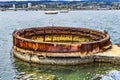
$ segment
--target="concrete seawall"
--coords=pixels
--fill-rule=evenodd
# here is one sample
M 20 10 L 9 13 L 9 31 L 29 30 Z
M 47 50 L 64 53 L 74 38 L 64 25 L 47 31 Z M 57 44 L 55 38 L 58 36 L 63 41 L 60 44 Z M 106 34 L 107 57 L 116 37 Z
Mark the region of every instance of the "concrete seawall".
M 120 49 L 119 45 L 112 45 L 112 48 L 111 49 L 106 51 L 102 53 L 94 54 L 94 61 L 99 62 L 108 62 L 114 64 L 120 64 Z

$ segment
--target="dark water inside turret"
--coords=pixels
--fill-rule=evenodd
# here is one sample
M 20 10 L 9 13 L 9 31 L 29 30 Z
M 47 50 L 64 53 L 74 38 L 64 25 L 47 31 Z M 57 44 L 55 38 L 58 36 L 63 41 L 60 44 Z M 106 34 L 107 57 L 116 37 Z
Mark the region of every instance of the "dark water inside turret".
M 106 63 L 95 63 L 76 66 L 64 66 L 66 67 L 61 66 L 39 65 L 33 65 L 17 60 L 12 57 L 11 57 L 10 53 L 12 46 L 12 32 L 16 29 L 26 28 L 30 27 L 47 26 L 52 26 L 50 25 L 59 26 L 79 27 L 82 27 L 100 30 L 101 31 L 107 30 L 111 37 L 111 41 L 115 44 L 116 43 L 120 43 L 120 11 L 110 10 L 112 11 L 107 10 L 107 11 L 102 10 L 104 11 L 71 11 L 68 13 L 61 13 L 53 15 L 47 15 L 42 11 L 10 11 L 0 12 L 0 80 L 12 80 L 20 78 L 38 80 L 45 78 L 46 79 L 55 77 L 56 80 L 90 80 L 97 75 L 105 74 L 106 73 L 112 70 L 120 70 L 120 69 L 119 65 L 114 65 Z

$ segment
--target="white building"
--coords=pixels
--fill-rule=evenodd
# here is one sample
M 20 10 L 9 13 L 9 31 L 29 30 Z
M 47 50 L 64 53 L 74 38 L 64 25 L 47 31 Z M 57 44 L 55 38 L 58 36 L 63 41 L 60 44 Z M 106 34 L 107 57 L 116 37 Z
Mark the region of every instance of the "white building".
M 14 3 L 12 7 L 14 10 L 16 7 L 16 5 Z
M 22 8 L 26 8 L 26 4 L 22 4 Z
M 28 3 L 28 8 L 31 8 L 32 7 L 32 3 Z

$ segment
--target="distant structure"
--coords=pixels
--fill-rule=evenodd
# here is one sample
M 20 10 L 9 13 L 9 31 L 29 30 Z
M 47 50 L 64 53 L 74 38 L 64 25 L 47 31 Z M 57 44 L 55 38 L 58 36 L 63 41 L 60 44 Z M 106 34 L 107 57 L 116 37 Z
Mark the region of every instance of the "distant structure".
M 31 8 L 32 7 L 32 3 L 28 3 L 28 8 Z
M 22 4 L 22 8 L 26 8 L 26 4 Z
M 16 5 L 14 4 L 12 5 L 13 9 L 16 9 Z
M 40 10 L 38 9 L 45 10 L 51 10 L 49 9 L 54 10 L 52 9 L 57 10 L 67 10 L 65 9 L 69 10 L 67 9 L 74 10 L 120 10 L 120 2 L 109 2 L 111 3 L 103 2 L 87 2 L 89 1 L 84 2 L 80 1 L 81 2 L 73 2 L 75 1 L 71 2 L 67 1 L 69 2 L 60 2 L 62 1 L 58 2 L 60 1 L 51 2 L 47 1 L 39 2 L 40 1 L 36 2 L 32 1 L 31 2 L 27 2 L 27 5 L 26 2 L 21 2 L 17 1 L 19 2 L 16 1 L 16 3 L 10 2 L 0 2 L 0 8 L 3 8 L 1 9 L 0 10 L 5 10 L 3 9 L 8 10 L 27 10 L 25 9 L 34 10 Z M 67 11 L 60 11 L 62 12 L 67 13 Z

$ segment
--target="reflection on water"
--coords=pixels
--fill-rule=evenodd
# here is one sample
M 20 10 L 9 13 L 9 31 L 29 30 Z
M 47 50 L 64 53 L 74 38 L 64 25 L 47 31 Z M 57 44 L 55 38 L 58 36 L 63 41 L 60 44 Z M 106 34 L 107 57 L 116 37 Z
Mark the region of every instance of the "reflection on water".
M 72 66 L 64 66 L 50 65 L 46 65 L 32 64 L 21 61 L 15 58 L 14 59 L 13 63 L 15 70 L 16 68 L 16 76 L 13 78 L 18 79 L 26 79 L 37 80 L 41 79 L 46 80 L 90 80 L 97 75 L 102 75 L 107 73 L 112 70 L 119 70 L 120 68 L 119 66 L 110 64 L 108 63 L 94 63 L 82 65 Z

